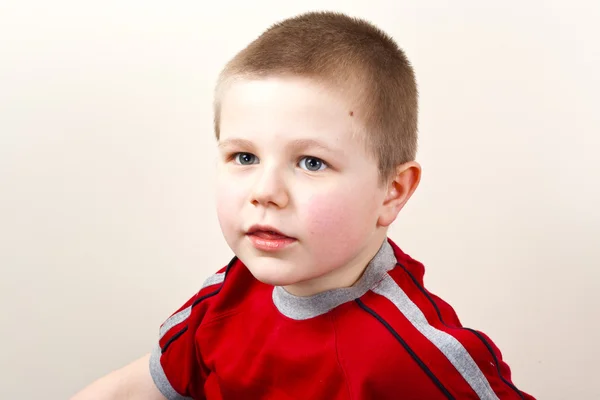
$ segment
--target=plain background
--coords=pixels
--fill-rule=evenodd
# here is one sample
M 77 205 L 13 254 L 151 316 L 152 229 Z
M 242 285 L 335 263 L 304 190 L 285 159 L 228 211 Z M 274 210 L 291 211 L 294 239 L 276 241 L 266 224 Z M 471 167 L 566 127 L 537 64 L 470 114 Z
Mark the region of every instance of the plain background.
M 594 1 L 527 1 L 429 0 L 391 1 L 305 0 L 284 5 L 282 1 L 177 1 L 0 2 L 0 344 L 0 398 L 64 399 L 95 379 L 151 350 L 161 322 L 198 290 L 204 279 L 228 262 L 232 255 L 222 238 L 214 212 L 213 179 L 216 152 L 212 129 L 212 92 L 216 76 L 225 62 L 275 21 L 309 10 L 337 10 L 368 19 L 390 33 L 405 50 L 415 68 L 420 88 L 420 149 L 418 158 L 424 169 L 422 184 L 393 227 L 390 236 L 427 267 L 426 282 L 430 290 L 452 303 L 465 325 L 487 332 L 501 349 L 519 387 L 541 399 L 600 399 L 599 373 L 600 233 L 599 189 L 600 105 L 599 3 Z

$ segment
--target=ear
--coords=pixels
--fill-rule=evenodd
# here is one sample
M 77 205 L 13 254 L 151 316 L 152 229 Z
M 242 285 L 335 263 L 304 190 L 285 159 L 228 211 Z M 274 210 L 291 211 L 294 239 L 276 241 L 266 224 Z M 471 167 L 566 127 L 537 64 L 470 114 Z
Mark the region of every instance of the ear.
M 387 227 L 396 219 L 398 214 L 412 195 L 418 186 L 421 176 L 421 167 L 415 160 L 401 165 L 396 168 L 395 174 L 391 176 L 387 184 L 387 190 L 378 221 L 379 226 Z

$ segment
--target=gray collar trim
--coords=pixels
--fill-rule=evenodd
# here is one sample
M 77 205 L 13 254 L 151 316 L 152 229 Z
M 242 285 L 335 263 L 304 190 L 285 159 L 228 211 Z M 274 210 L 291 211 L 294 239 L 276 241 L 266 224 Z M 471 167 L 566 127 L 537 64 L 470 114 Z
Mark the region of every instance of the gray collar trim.
M 395 267 L 396 263 L 396 258 L 393 249 L 386 239 L 378 252 L 370 262 L 361 278 L 351 287 L 334 289 L 309 297 L 299 297 L 291 294 L 282 287 L 276 286 L 273 291 L 273 301 L 278 310 L 284 315 L 295 320 L 303 320 L 315 317 L 326 313 L 336 307 L 342 304 L 353 300 L 362 296 L 380 282 L 387 272 Z

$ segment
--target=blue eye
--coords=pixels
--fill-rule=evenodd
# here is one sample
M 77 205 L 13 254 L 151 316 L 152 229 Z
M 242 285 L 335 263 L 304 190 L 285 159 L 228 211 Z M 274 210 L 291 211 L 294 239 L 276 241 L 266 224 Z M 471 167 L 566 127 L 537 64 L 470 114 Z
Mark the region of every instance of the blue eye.
M 258 162 L 258 158 L 254 155 L 250 153 L 237 153 L 234 155 L 234 159 L 237 164 L 244 165 L 248 165 L 257 164 Z
M 320 171 L 326 169 L 327 167 L 326 163 L 322 160 L 318 158 L 314 157 L 306 156 L 301 159 L 299 163 L 300 168 L 313 172 Z

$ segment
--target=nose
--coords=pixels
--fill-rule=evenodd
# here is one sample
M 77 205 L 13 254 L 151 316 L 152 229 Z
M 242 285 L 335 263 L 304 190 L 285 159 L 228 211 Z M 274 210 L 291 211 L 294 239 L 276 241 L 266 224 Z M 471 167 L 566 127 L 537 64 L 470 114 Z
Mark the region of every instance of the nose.
M 252 189 L 250 202 L 255 206 L 272 207 L 282 208 L 286 207 L 289 202 L 289 195 L 285 180 L 284 173 L 281 168 L 274 165 L 267 168 L 262 168 L 257 172 L 258 176 Z

